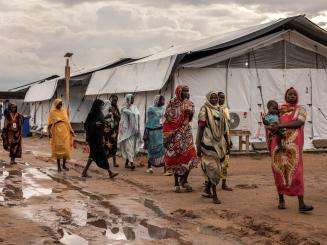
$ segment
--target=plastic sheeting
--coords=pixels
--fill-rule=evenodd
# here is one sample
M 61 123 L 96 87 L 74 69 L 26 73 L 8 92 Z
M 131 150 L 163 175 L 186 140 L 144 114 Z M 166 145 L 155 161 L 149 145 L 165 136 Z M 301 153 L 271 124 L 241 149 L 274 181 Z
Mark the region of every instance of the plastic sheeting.
M 57 87 L 58 79 L 53 79 L 44 82 L 32 85 L 27 92 L 25 96 L 24 102 L 32 102 L 43 101 L 48 100 L 52 98 L 55 92 Z
M 108 94 L 112 94 L 134 92 L 151 91 L 160 90 L 166 83 L 170 75 L 176 59 L 176 55 L 154 60 L 147 58 L 108 70 L 96 72 L 92 77 L 87 90 L 86 95 Z
M 285 90 L 292 86 L 298 90 L 300 98 L 300 104 L 306 107 L 307 113 L 307 121 L 305 127 L 305 149 L 312 148 L 311 142 L 312 138 L 327 138 L 327 120 L 317 108 L 321 109 L 327 117 L 327 100 L 324 95 L 327 91 L 327 87 L 326 82 L 327 78 L 327 74 L 325 70 L 311 69 L 290 69 L 286 70 L 280 69 L 258 69 L 259 80 L 255 69 L 231 68 L 228 73 L 227 90 L 226 87 L 226 69 L 220 68 L 186 68 L 178 70 L 175 77 L 176 85 L 183 84 L 190 86 L 191 98 L 195 104 L 196 111 L 195 120 L 199 110 L 203 103 L 205 95 L 212 90 L 224 91 L 227 94 L 230 111 L 243 111 L 249 113 L 250 128 L 252 141 L 260 141 L 264 140 L 264 127 L 259 123 L 263 111 L 260 91 L 257 86 L 261 84 L 263 95 L 263 103 L 266 104 L 269 100 L 273 99 L 280 103 L 283 103 Z M 196 131 L 197 125 L 196 119 L 193 123 L 194 132 Z M 313 105 L 311 107 L 311 99 Z

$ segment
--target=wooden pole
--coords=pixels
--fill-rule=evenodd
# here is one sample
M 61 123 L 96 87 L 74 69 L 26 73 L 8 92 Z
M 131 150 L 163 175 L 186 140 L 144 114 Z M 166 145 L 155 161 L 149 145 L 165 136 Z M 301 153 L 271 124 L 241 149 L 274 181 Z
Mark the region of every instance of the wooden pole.
M 66 53 L 64 57 L 66 58 L 65 73 L 65 88 L 66 96 L 67 112 L 69 117 L 70 115 L 70 84 L 69 84 L 71 72 L 70 67 L 70 63 L 69 65 L 70 58 L 72 55 L 72 53 Z

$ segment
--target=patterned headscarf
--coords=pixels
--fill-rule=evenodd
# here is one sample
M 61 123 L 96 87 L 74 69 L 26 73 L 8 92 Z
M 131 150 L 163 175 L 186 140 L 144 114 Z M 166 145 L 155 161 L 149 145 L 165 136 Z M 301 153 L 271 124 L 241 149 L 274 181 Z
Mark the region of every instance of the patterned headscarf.
M 182 101 L 182 90 L 186 88 L 188 88 L 188 86 L 184 85 L 178 85 L 175 90 L 176 99 L 177 97 L 178 99 L 178 100 Z
M 210 101 L 212 95 L 214 95 L 218 96 L 218 93 L 214 91 L 209 92 L 206 96 L 206 98 L 205 105 L 210 108 L 213 109 L 219 110 L 219 105 L 217 102 L 217 105 L 212 105 Z

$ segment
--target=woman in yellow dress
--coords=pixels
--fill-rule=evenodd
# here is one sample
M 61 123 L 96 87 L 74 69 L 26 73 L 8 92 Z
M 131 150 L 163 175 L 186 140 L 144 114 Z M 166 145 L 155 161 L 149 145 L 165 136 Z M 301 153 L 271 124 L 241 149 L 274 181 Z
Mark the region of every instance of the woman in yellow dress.
M 48 122 L 48 129 L 52 150 L 52 157 L 57 160 L 58 172 L 62 171 L 61 170 L 61 166 L 60 159 L 63 163 L 63 170 L 70 170 L 66 166 L 66 160 L 70 159 L 73 142 L 74 133 L 69 120 L 67 110 L 63 106 L 63 101 L 60 99 L 56 99 L 53 103 L 52 108 L 49 115 Z

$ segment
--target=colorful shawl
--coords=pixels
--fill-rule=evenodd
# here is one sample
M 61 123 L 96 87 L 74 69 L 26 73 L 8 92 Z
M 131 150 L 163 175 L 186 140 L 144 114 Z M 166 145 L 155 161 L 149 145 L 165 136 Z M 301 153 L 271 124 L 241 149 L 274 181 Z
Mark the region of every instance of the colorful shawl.
M 194 105 L 189 99 L 183 100 L 182 97 L 182 90 L 184 86 L 181 85 L 177 87 L 175 92 L 176 96 L 170 100 L 167 106 L 164 116 L 163 132 L 164 136 L 165 148 L 165 155 L 164 159 L 167 169 L 171 169 L 177 174 L 183 174 L 198 164 L 198 158 L 197 158 L 193 140 L 192 129 L 190 123 L 189 113 L 194 113 Z

